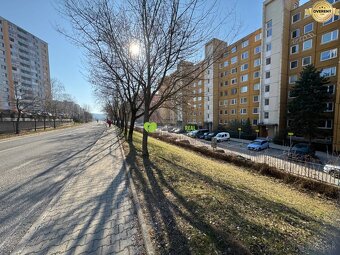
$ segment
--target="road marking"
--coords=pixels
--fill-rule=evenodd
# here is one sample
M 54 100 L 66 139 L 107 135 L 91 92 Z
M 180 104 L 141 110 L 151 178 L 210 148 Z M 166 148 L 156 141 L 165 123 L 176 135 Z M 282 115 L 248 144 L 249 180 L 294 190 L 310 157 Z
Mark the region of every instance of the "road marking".
M 13 147 L 8 149 L 2 150 L 0 150 L 0 153 L 3 152 L 9 151 L 17 148 L 22 147 L 28 144 L 23 144 L 25 145 L 21 145 Z
M 10 171 L 14 171 L 19 169 L 33 162 L 35 160 L 31 160 L 29 161 L 28 161 L 24 163 L 9 170 Z

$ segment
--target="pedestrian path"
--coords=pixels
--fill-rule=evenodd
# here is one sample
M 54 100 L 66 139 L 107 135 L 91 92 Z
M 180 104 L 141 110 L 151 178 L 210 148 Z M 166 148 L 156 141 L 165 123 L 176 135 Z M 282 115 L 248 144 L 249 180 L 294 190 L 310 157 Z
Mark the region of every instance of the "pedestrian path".
M 144 250 L 133 203 L 131 197 L 125 170 L 124 161 L 120 146 L 120 140 L 111 128 L 104 132 L 102 136 L 90 151 L 84 161 L 83 165 L 76 169 L 69 169 L 69 171 L 75 171 L 75 175 L 51 203 L 45 212 L 31 228 L 19 244 L 13 254 L 143 254 Z

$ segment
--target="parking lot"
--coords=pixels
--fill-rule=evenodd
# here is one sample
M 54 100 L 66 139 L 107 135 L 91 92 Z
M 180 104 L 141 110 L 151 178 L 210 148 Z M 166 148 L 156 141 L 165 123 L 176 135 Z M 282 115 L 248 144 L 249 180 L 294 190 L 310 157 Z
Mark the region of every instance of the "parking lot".
M 260 151 L 253 151 L 246 149 L 250 141 L 235 139 L 232 138 L 228 141 L 221 142 L 217 144 L 217 149 L 223 149 L 225 153 L 231 153 L 259 163 L 265 163 L 281 170 L 292 174 L 309 178 L 339 186 L 340 184 L 340 179 L 332 176 L 322 171 L 325 163 L 331 160 L 337 160 L 337 158 L 328 158 L 321 154 L 321 157 L 318 155 L 321 160 L 324 164 L 313 163 L 311 162 L 300 162 L 291 160 L 287 158 L 288 147 L 283 147 L 286 149 L 281 149 L 280 146 L 270 143 L 270 148 Z M 191 138 L 184 134 L 177 134 L 159 130 L 157 131 L 163 135 L 169 135 L 175 137 L 180 140 L 189 140 L 191 144 L 198 146 L 211 146 L 211 141 L 207 141 L 203 139 Z

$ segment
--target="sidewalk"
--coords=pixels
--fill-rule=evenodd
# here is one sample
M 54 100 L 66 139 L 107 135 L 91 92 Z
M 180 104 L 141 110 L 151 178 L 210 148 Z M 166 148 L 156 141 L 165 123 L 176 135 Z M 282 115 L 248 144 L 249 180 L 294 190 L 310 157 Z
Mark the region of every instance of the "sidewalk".
M 120 147 L 120 142 L 112 129 L 106 131 L 90 151 L 84 160 L 84 164 L 77 169 L 69 169 L 78 173 L 74 177 L 51 203 L 43 215 L 33 225 L 12 254 L 129 254 L 143 254 L 144 250 L 136 216 L 129 188 Z

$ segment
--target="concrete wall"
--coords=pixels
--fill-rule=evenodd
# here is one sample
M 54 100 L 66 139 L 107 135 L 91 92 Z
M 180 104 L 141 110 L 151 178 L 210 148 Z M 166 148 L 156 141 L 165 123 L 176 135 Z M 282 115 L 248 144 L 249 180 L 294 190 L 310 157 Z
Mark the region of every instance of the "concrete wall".
M 22 119 L 20 120 L 20 124 L 19 126 L 20 130 L 34 130 L 36 125 L 37 130 L 38 129 L 43 129 L 44 127 L 44 123 L 43 119 L 40 119 L 35 122 L 36 121 L 30 119 L 28 120 Z M 0 118 L 0 133 L 11 133 L 15 132 L 16 119 L 7 118 L 3 118 L 2 121 Z M 71 119 L 66 119 L 64 120 L 56 120 L 56 126 L 58 127 L 64 125 L 69 125 L 74 123 Z M 46 128 L 53 127 L 54 127 L 54 122 L 51 118 L 51 120 L 46 120 L 45 124 Z

